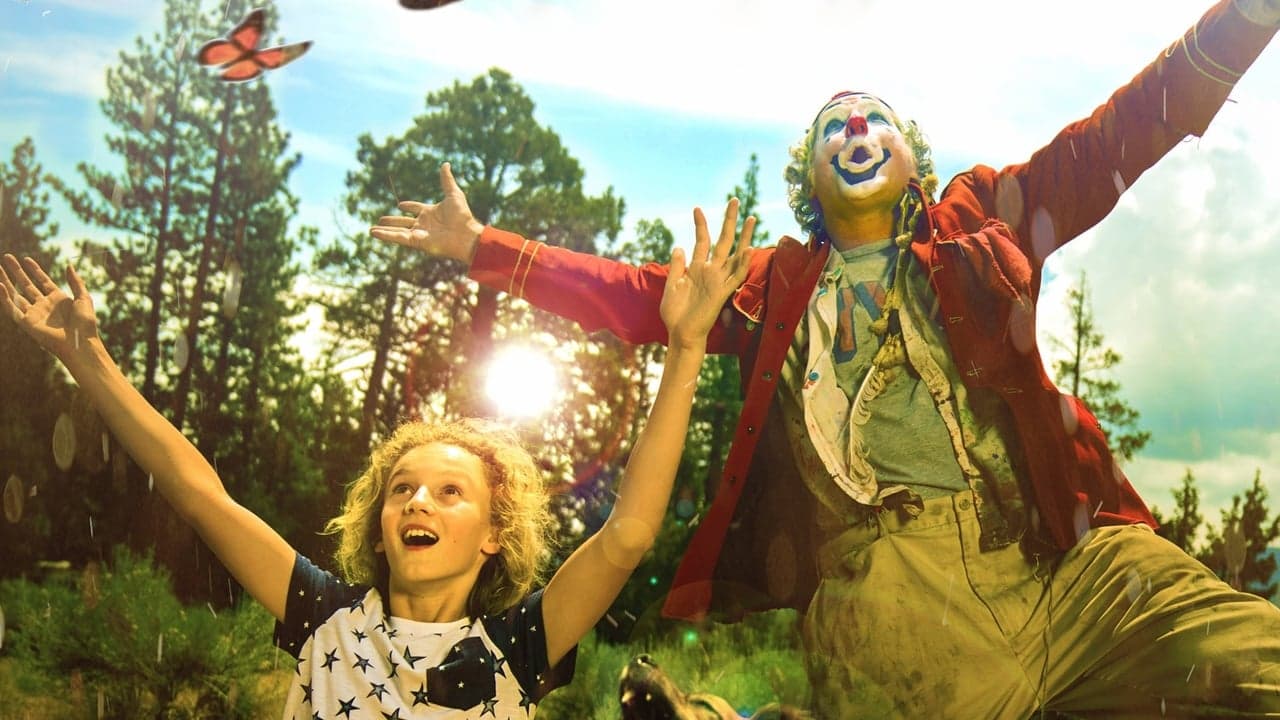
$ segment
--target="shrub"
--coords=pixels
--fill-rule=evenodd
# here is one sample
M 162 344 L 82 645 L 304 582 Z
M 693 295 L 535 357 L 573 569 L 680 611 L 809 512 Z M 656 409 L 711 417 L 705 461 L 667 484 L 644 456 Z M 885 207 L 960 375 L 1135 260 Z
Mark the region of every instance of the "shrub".
M 4 608 L 8 627 L 2 651 L 14 659 L 15 684 L 23 692 L 69 698 L 71 705 L 88 717 L 97 717 L 100 702 L 106 718 L 251 718 L 261 701 L 258 678 L 271 667 L 275 651 L 271 643 L 271 616 L 251 600 L 217 615 L 211 607 L 184 607 L 174 596 L 168 575 L 147 557 L 139 558 L 118 547 L 109 569 L 96 573 L 55 575 L 38 584 L 25 580 L 0 581 L 0 607 Z

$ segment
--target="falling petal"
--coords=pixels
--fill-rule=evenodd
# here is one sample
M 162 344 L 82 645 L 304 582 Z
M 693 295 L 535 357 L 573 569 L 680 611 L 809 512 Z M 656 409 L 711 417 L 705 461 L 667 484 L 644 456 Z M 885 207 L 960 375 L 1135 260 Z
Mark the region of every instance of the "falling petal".
M 91 561 L 86 566 L 82 574 L 81 583 L 81 587 L 82 601 L 86 608 L 92 609 L 98 605 L 100 598 L 100 570 L 97 562 Z
M 1042 263 L 1057 247 L 1056 234 L 1052 217 L 1046 208 L 1041 207 L 1033 211 L 1031 229 L 1031 240 L 1037 261 Z
M 173 355 L 174 372 L 181 373 L 185 368 L 189 358 L 189 348 L 188 341 L 185 335 L 180 335 L 174 340 Z
M 1013 227 L 1017 227 L 1023 220 L 1023 197 L 1020 184 L 1017 178 L 1012 175 L 1002 175 L 996 187 L 996 205 L 997 215 L 1008 224 Z
M 227 270 L 227 280 L 222 299 L 222 313 L 225 318 L 230 319 L 234 317 L 238 309 L 243 281 L 243 274 L 240 264 L 234 260 L 229 263 Z
M 1009 320 L 1009 334 L 1010 342 L 1019 353 L 1026 354 L 1032 351 L 1035 347 L 1035 309 L 1032 301 L 1028 298 L 1021 296 L 1012 305 Z
M 24 495 L 22 483 L 16 474 L 11 474 L 7 481 L 4 489 L 3 504 L 5 517 L 11 523 L 18 523 L 23 515 Z
M 1125 589 L 1127 595 L 1131 603 L 1135 603 L 1141 595 L 1143 591 L 1143 584 L 1141 576 L 1133 569 L 1129 569 Z
M 3 649 L 4 629 L 5 629 L 3 608 L 0 608 L 0 649 Z
M 1075 405 L 1074 399 L 1065 394 L 1060 394 L 1060 408 L 1064 429 L 1069 436 L 1074 435 L 1078 428 L 1079 421 L 1078 412 Z
M 57 467 L 64 471 L 69 470 L 75 457 L 76 443 L 75 426 L 70 415 L 64 412 L 58 418 L 54 426 L 53 439 L 53 454 Z
M 1077 540 L 1080 541 L 1090 530 L 1090 523 L 1089 508 L 1083 504 L 1078 504 L 1073 513 L 1073 525 Z
M 143 133 L 149 133 L 154 123 L 156 107 L 156 99 L 154 94 L 149 92 L 144 99 L 144 105 L 141 124 L 141 129 Z

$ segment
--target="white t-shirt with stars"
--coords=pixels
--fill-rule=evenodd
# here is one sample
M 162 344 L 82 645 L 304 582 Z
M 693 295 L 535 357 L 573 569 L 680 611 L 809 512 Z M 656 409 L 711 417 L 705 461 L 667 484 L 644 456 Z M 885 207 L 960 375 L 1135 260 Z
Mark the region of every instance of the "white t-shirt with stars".
M 548 668 L 542 622 L 541 591 L 536 591 L 502 615 L 440 623 L 424 623 L 389 616 L 378 589 L 348 585 L 298 554 L 291 579 L 285 620 L 276 624 L 275 643 L 298 658 L 283 717 L 298 720 L 364 718 L 477 720 L 533 717 L 539 700 L 552 690 L 567 683 L 573 677 L 576 647 L 554 668 Z M 489 673 L 480 672 L 483 682 L 475 681 L 476 676 L 449 675 L 450 689 L 434 687 L 440 676 L 434 669 L 459 657 L 460 648 L 466 646 L 483 656 L 467 660 L 492 669 L 492 686 L 488 682 Z M 452 707 L 432 701 L 448 694 L 468 707 Z

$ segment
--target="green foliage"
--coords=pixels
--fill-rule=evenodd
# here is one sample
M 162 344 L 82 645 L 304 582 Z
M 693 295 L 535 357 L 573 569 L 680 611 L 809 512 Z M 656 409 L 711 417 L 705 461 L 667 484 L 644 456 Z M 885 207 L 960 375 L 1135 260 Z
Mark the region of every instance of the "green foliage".
M 1233 496 L 1231 507 L 1221 511 L 1221 528 L 1211 528 L 1206 545 L 1197 558 L 1235 588 L 1269 599 L 1277 593 L 1277 583 L 1270 581 L 1277 570 L 1276 556 L 1267 549 L 1280 538 L 1280 514 L 1272 516 L 1268 507 L 1268 491 L 1262 483 L 1260 470 L 1255 473 L 1254 481 L 1241 498 L 1239 494 Z M 1233 545 L 1237 546 L 1233 554 Z
M 184 607 L 173 594 L 168 576 L 147 558 L 138 558 L 118 549 L 109 569 L 96 574 L 54 576 L 39 584 L 22 579 L 0 582 L 0 599 L 10 628 L 3 647 L 16 660 L 17 686 L 26 692 L 63 697 L 82 715 L 89 718 L 102 692 L 107 718 L 248 718 L 262 702 L 257 678 L 271 667 L 275 651 L 271 641 L 272 618 L 255 602 L 215 615 L 211 607 Z
M 1179 487 L 1173 490 L 1174 503 L 1173 514 L 1167 519 L 1157 515 L 1156 519 L 1160 526 L 1157 533 L 1169 540 L 1189 554 L 1196 556 L 1198 551 L 1197 536 L 1204 519 L 1199 509 L 1199 494 L 1192 471 L 1188 467 Z M 1153 506 L 1153 514 L 1157 513 Z
M 1054 337 L 1053 342 L 1056 347 L 1069 351 L 1068 358 L 1054 362 L 1055 381 L 1083 401 L 1100 421 L 1112 453 L 1118 458 L 1129 460 L 1149 442 L 1151 433 L 1138 428 L 1139 412 L 1119 397 L 1120 384 L 1108 376 L 1109 371 L 1121 362 L 1121 356 L 1112 349 L 1104 346 L 1104 336 L 1096 328 L 1087 289 L 1086 278 L 1082 272 L 1079 286 L 1071 288 L 1068 293 L 1067 304 L 1072 324 L 1071 331 L 1066 342 Z
M 728 625 L 710 624 L 703 626 L 672 622 L 627 644 L 609 644 L 591 634 L 580 643 L 574 682 L 550 694 L 539 707 L 538 717 L 552 719 L 614 720 L 619 717 L 618 690 L 619 675 L 628 662 L 638 654 L 649 654 L 685 692 L 708 692 L 725 698 L 740 710 L 750 711 L 774 701 L 804 707 L 807 699 L 808 687 L 799 640 L 798 616 L 792 611 L 774 611 L 750 616 L 741 622 Z

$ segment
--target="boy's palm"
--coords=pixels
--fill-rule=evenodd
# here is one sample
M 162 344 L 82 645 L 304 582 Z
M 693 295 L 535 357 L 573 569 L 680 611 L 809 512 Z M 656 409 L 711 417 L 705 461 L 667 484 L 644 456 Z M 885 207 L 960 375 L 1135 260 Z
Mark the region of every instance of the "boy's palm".
M 719 238 L 712 248 L 704 216 L 699 208 L 694 211 L 696 240 L 691 259 L 686 263 L 683 249 L 673 250 L 670 269 L 660 307 L 660 314 L 668 330 L 670 347 L 704 346 L 707 335 L 728 297 L 745 280 L 751 254 L 750 241 L 755 223 L 754 217 L 747 218 L 734 253 L 734 233 L 737 222 L 738 202 L 735 198 L 728 205 Z

